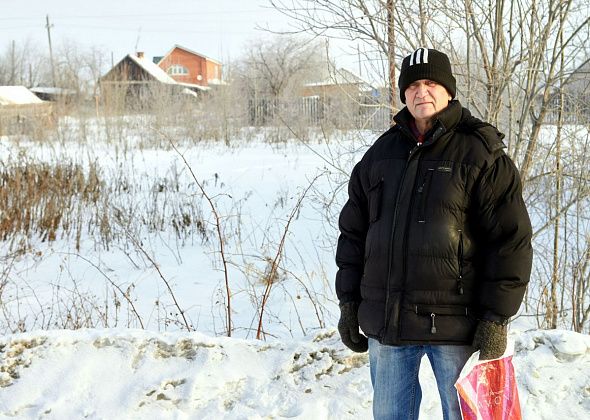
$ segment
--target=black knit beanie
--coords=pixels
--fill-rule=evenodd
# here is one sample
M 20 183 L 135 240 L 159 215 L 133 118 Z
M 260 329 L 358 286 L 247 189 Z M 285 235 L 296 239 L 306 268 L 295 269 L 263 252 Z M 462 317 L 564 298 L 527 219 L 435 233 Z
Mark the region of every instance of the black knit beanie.
M 456 94 L 456 81 L 452 73 L 450 62 L 446 54 L 433 49 L 419 48 L 415 51 L 403 59 L 402 65 L 398 83 L 401 101 L 405 105 L 405 91 L 410 84 L 417 80 L 424 79 L 432 80 L 444 86 L 453 99 Z

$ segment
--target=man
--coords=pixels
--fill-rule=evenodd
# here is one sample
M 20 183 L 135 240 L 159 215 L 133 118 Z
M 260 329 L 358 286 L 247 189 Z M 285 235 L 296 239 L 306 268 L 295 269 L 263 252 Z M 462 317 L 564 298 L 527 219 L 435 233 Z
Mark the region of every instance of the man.
M 523 201 L 518 171 L 503 149 L 502 135 L 496 128 L 475 118 L 455 99 L 456 84 L 448 57 L 438 50 L 419 48 L 403 60 L 399 80 L 401 102 L 407 105 L 394 117 L 396 124 L 375 142 L 352 171 L 348 190 L 349 198 L 342 210 L 339 221 L 341 234 L 338 241 L 336 291 L 340 302 L 341 316 L 338 327 L 343 343 L 357 353 L 369 350 L 370 372 L 374 391 L 373 414 L 376 419 L 418 419 L 421 396 L 418 374 L 421 357 L 427 354 L 435 375 L 445 420 L 461 418 L 454 384 L 464 364 L 474 350 L 480 349 L 480 359 L 498 358 L 505 352 L 508 319 L 517 312 L 530 276 L 532 257 L 530 220 Z

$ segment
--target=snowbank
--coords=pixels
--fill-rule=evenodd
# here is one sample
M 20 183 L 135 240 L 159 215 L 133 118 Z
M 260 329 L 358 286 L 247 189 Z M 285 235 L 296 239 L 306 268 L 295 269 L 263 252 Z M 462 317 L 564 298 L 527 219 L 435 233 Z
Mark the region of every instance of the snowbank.
M 146 331 L 122 329 L 36 332 L 7 336 L 0 339 L 0 418 L 160 418 L 245 419 L 280 418 L 321 419 L 371 418 L 371 391 L 366 354 L 353 354 L 341 345 L 335 330 L 326 330 L 304 340 L 269 343 L 207 336 L 200 333 L 155 333 Z M 524 419 L 588 418 L 590 411 L 590 337 L 570 332 L 530 330 L 525 332 L 512 331 L 516 350 L 514 361 L 517 372 Z M 441 417 L 436 389 L 432 387 L 432 372 L 424 368 L 421 373 L 424 391 L 421 419 L 436 419 Z

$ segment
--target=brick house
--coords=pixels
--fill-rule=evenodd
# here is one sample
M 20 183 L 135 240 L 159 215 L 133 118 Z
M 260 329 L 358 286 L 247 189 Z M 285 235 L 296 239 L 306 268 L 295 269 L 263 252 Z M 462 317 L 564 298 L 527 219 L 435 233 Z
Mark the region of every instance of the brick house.
M 176 45 L 165 55 L 161 57 L 154 57 L 153 61 L 171 77 L 178 83 L 187 87 L 199 86 L 204 87 L 221 83 L 222 75 L 222 64 L 217 61 L 179 45 Z

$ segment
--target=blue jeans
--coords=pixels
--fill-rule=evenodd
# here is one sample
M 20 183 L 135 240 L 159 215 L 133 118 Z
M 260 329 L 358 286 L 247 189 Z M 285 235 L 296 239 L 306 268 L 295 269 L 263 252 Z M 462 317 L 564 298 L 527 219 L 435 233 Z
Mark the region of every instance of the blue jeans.
M 373 402 L 373 415 L 375 420 L 418 420 L 419 411 L 422 394 L 418 375 L 422 357 L 427 354 L 435 376 L 442 406 L 444 420 L 460 420 L 461 416 L 457 394 L 454 385 L 463 367 L 473 351 L 472 346 L 436 345 L 422 345 L 390 346 L 380 344 L 377 340 L 369 338 L 369 355 L 371 379 L 374 391 Z

